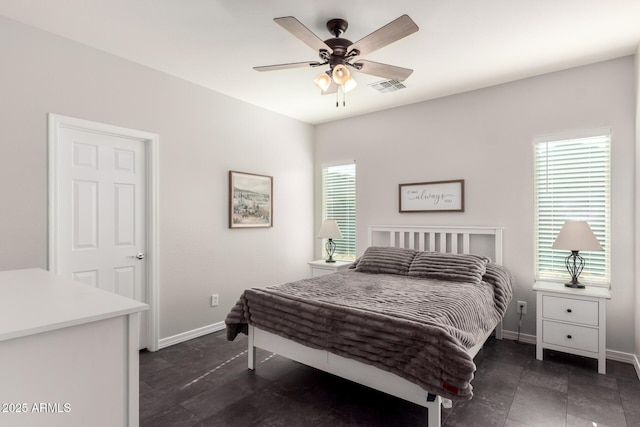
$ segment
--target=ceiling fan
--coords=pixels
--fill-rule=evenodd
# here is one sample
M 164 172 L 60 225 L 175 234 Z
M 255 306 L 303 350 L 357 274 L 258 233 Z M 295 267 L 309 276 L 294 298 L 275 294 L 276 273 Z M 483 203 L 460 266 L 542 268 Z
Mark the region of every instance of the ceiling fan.
M 318 67 L 329 64 L 329 69 L 316 77 L 314 81 L 322 90 L 322 94 L 328 94 L 337 93 L 340 87 L 346 93 L 358 85 L 349 72 L 349 67 L 363 73 L 398 81 L 404 81 L 414 71 L 411 69 L 360 59 L 359 56 L 364 56 L 418 31 L 418 27 L 410 17 L 405 14 L 387 24 L 354 43 L 340 36 L 347 30 L 348 22 L 343 19 L 330 19 L 325 26 L 334 37 L 323 41 L 293 16 L 274 18 L 274 21 L 300 40 L 318 52 L 320 61 L 310 61 L 253 67 L 258 71 L 268 71 L 306 67 Z

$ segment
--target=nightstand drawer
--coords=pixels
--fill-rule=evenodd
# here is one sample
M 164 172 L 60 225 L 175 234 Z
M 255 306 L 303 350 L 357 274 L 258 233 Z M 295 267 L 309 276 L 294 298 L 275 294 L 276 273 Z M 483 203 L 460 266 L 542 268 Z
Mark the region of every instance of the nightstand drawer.
M 571 348 L 581 350 L 597 353 L 599 350 L 598 329 L 584 327 L 545 320 L 543 323 L 543 329 L 542 334 L 544 343 L 557 345 Z
M 545 295 L 543 298 L 543 318 L 583 324 L 594 326 L 598 326 L 598 301 L 590 301 L 561 297 Z

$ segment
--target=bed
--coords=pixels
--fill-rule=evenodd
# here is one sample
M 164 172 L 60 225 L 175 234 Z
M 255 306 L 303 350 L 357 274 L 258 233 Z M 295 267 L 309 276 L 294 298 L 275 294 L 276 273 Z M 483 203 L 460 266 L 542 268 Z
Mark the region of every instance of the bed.
M 502 339 L 501 320 L 511 299 L 512 287 L 510 273 L 502 266 L 502 228 L 492 227 L 369 226 L 368 231 L 368 250 L 346 271 L 271 287 L 247 289 L 226 319 L 228 339 L 233 340 L 238 333 L 248 334 L 248 368 L 255 369 L 255 349 L 260 348 L 403 399 L 427 408 L 428 426 L 439 426 L 441 421 L 441 405 L 448 400 L 463 400 L 472 398 L 473 358 L 493 331 L 497 339 Z

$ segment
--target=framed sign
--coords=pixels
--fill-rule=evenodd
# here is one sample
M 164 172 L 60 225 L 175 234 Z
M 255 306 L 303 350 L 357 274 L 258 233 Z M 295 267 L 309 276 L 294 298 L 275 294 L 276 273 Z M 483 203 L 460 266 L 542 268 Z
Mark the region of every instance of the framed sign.
M 452 180 L 448 181 L 442 181 L 418 183 L 399 184 L 399 212 L 464 212 L 464 180 Z
M 229 171 L 229 228 L 248 228 L 273 227 L 273 177 L 234 171 Z

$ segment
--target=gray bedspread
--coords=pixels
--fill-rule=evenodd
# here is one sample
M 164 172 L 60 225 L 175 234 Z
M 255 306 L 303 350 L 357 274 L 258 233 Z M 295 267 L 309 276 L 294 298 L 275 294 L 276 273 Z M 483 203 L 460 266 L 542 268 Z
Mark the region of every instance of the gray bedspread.
M 391 372 L 420 386 L 429 392 L 456 400 L 470 399 L 473 393 L 471 383 L 475 370 L 475 364 L 466 350 L 476 344 L 499 323 L 512 296 L 511 276 L 503 267 L 490 263 L 480 283 L 463 283 L 390 274 L 370 274 L 352 270 L 270 287 L 249 289 L 244 292 L 226 319 L 228 340 L 233 340 L 240 332 L 247 333 L 247 323 L 313 348 L 326 350 Z

